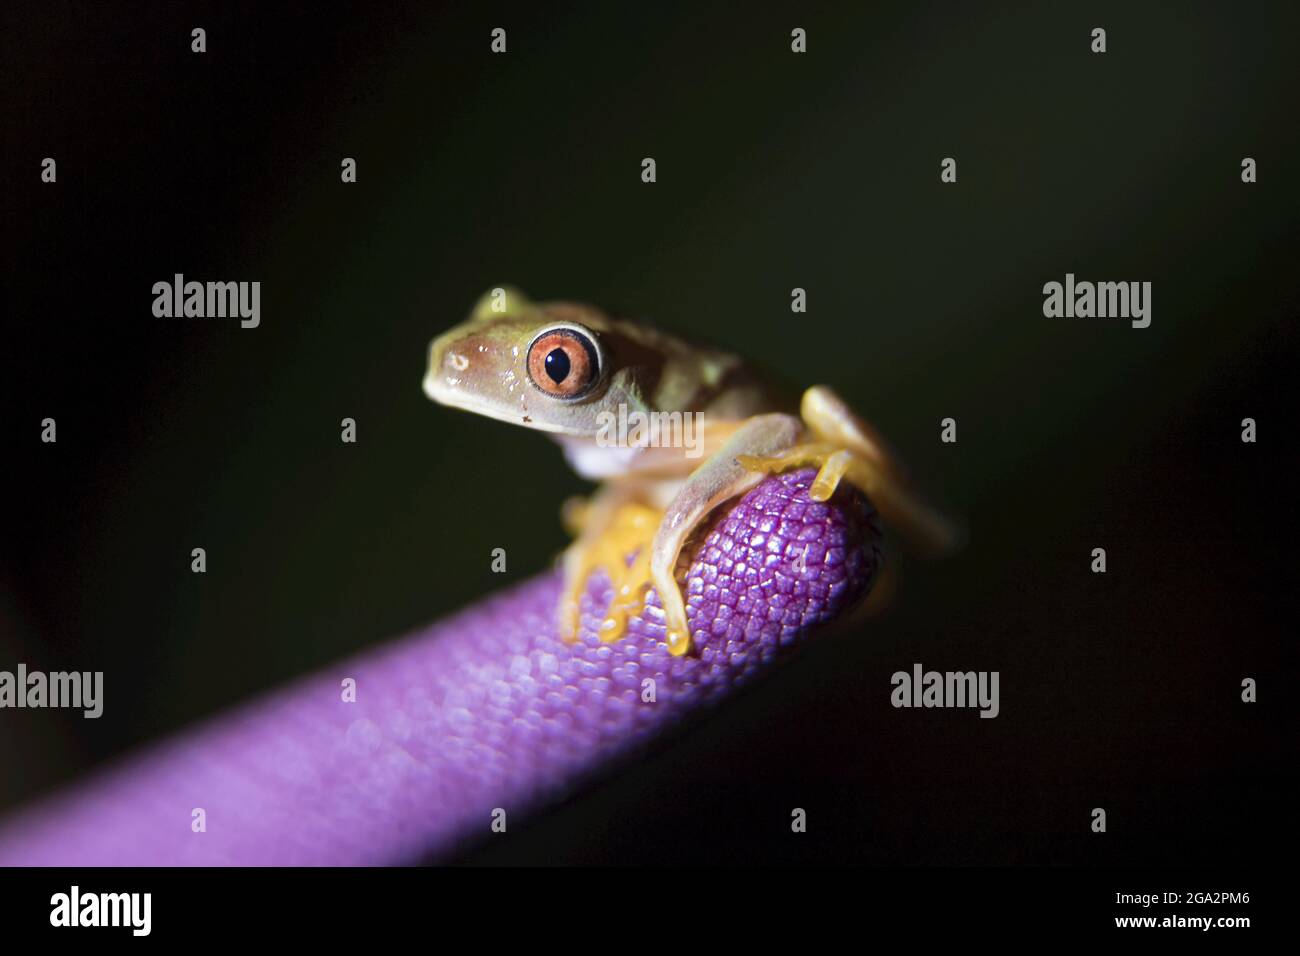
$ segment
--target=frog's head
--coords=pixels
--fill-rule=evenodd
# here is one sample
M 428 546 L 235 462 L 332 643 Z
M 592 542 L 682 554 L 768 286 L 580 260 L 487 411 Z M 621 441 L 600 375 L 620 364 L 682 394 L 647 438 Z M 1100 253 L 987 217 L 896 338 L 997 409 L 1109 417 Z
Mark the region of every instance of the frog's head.
M 609 341 L 615 330 L 607 316 L 596 308 L 568 303 L 535 304 L 515 289 L 494 289 L 483 297 L 466 321 L 432 340 L 428 368 L 422 385 L 427 396 L 436 402 L 538 430 L 572 436 L 591 437 L 597 433 L 597 415 L 632 400 L 627 382 L 611 364 Z

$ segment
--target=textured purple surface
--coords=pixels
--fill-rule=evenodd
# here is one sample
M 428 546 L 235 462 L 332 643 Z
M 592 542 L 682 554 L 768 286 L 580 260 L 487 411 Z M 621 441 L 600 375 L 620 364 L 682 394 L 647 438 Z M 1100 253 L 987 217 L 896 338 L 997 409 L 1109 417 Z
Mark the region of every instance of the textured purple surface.
M 365 653 L 182 734 L 0 825 L 0 865 L 333 865 L 410 863 L 448 852 L 464 839 L 488 834 L 494 808 L 504 808 L 509 822 L 576 787 L 582 780 L 702 707 L 723 699 L 864 595 L 879 563 L 879 530 L 869 504 L 846 488 L 827 506 L 806 499 L 812 470 L 769 478 L 718 519 L 692 553 L 686 595 L 697 652 L 678 659 L 667 654 L 657 594 L 620 643 L 600 644 L 593 634 L 605 601 L 603 580 L 587 591 L 581 643 L 566 645 L 554 636 L 554 610 L 560 583 L 556 574 L 543 575 L 392 644 Z M 357 702 L 343 703 L 339 685 L 346 676 L 357 680 Z M 191 832 L 192 809 L 204 808 L 207 832 Z M 656 701 L 642 702 L 642 681 L 655 679 Z

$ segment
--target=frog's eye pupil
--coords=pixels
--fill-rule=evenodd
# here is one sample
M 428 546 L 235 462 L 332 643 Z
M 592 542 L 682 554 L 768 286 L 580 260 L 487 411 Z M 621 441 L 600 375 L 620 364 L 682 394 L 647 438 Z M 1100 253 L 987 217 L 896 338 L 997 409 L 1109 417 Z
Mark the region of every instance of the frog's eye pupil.
M 565 351 L 560 348 L 555 348 L 546 355 L 545 362 L 545 372 L 557 385 L 563 383 L 570 373 L 571 363 Z

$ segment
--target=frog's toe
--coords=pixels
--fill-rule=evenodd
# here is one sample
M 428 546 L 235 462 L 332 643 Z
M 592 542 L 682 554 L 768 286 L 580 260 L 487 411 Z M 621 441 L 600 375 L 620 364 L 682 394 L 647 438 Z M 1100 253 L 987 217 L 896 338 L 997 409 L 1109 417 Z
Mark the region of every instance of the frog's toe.
M 649 568 L 649 547 L 648 542 L 641 545 L 633 562 L 629 565 L 624 561 L 621 567 L 606 569 L 610 576 L 614 594 L 599 632 L 601 640 L 608 643 L 621 639 L 625 635 L 629 620 L 639 615 L 644 606 L 650 585 Z
M 796 445 L 774 456 L 758 456 L 742 455 L 737 457 L 738 463 L 747 470 L 774 474 L 798 468 L 813 466 L 819 469 L 814 481 L 809 490 L 809 497 L 816 501 L 826 501 L 833 495 L 841 480 L 847 477 L 853 483 L 856 476 L 865 484 L 866 478 L 860 474 L 863 470 L 863 464 L 850 450 L 839 448 L 830 444 L 817 442 Z
M 597 534 L 585 535 L 572 545 L 565 589 L 560 603 L 560 635 L 564 640 L 576 641 L 580 625 L 580 602 L 590 577 L 595 571 L 603 571 L 610 582 L 613 595 L 597 634 L 603 642 L 617 641 L 626 634 L 628 622 L 642 611 L 651 581 L 649 572 L 650 546 L 663 512 L 640 504 L 625 504 L 617 509 L 606 527 Z
M 819 470 L 809 490 L 809 497 L 815 501 L 827 501 L 833 495 L 840 481 L 853 466 L 855 462 L 853 454 L 846 450 L 839 450 L 832 453 L 820 463 Z
M 666 633 L 665 638 L 668 649 L 673 656 L 682 656 L 688 653 L 692 646 L 689 627 L 684 615 L 666 614 Z

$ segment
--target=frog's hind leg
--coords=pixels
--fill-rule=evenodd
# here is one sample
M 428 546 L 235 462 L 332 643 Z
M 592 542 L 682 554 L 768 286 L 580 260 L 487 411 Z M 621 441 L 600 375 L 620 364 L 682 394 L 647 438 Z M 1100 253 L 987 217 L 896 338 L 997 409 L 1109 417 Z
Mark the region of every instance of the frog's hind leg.
M 641 611 L 650 583 L 649 570 L 651 543 L 663 512 L 638 500 L 637 490 L 610 485 L 600 489 L 589 502 L 567 502 L 563 514 L 565 524 L 578 536 L 563 555 L 564 585 L 559 607 L 560 637 L 567 642 L 576 642 L 579 633 L 581 600 L 591 574 L 602 569 L 609 579 L 613 590 L 613 598 L 599 630 L 602 641 L 610 642 L 623 637 L 629 619 Z
M 741 463 L 755 471 L 774 472 L 812 465 L 820 468 L 809 493 L 814 500 L 827 500 L 842 479 L 861 489 L 879 510 L 886 522 L 903 534 L 916 550 L 931 554 L 940 554 L 951 550 L 956 542 L 956 531 L 947 520 L 924 501 L 911 487 L 901 466 L 876 431 L 856 415 L 841 398 L 826 386 L 814 386 L 805 392 L 801 405 L 801 416 L 808 432 L 807 440 L 778 455 L 765 458 L 747 456 Z
M 718 504 L 754 488 L 765 475 L 746 468 L 738 459 L 745 456 L 768 456 L 777 454 L 795 443 L 803 429 L 800 419 L 789 415 L 769 414 L 752 417 L 740 425 L 726 442 L 690 475 L 669 505 L 655 536 L 650 555 L 650 574 L 664 609 L 668 648 L 672 654 L 681 656 L 691 649 L 691 642 L 684 601 L 676 579 L 676 568 L 681 550 L 691 533 Z

